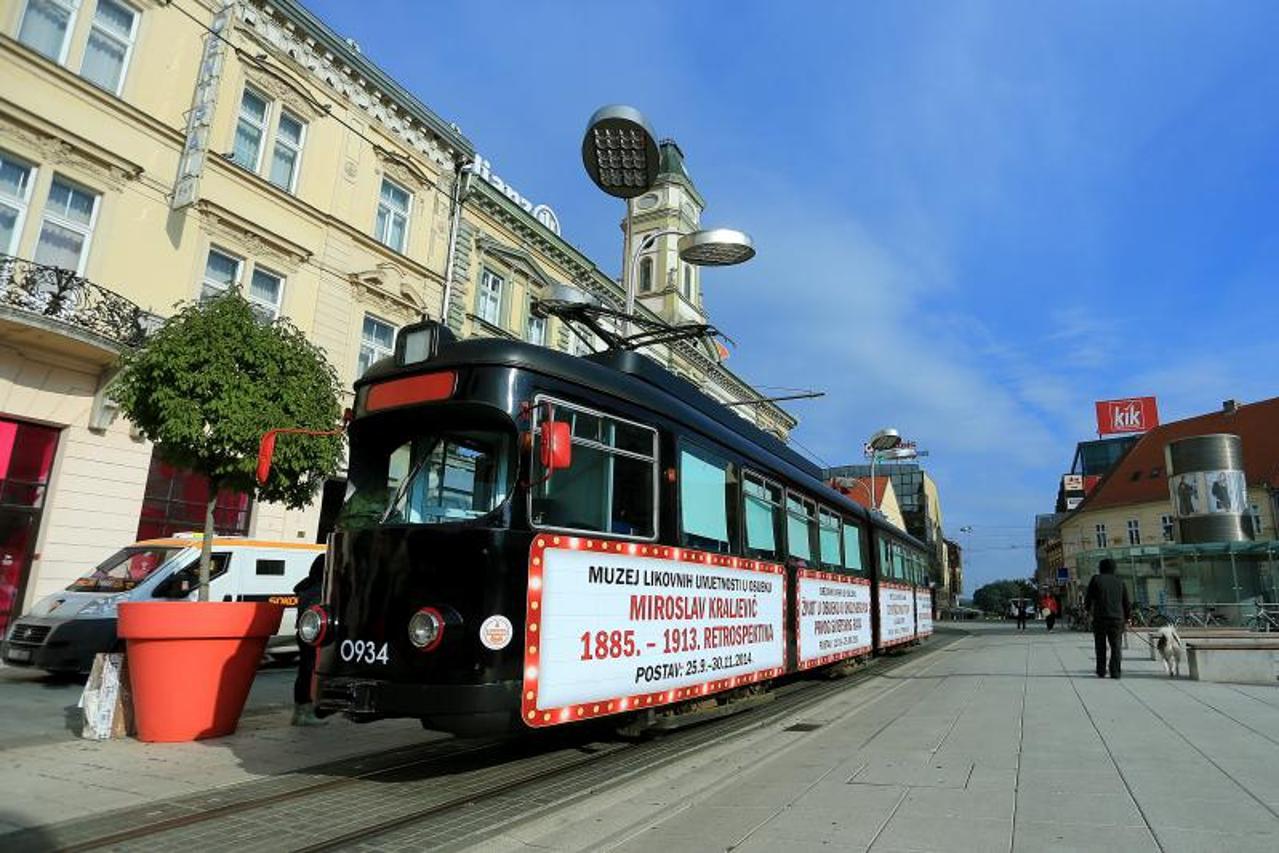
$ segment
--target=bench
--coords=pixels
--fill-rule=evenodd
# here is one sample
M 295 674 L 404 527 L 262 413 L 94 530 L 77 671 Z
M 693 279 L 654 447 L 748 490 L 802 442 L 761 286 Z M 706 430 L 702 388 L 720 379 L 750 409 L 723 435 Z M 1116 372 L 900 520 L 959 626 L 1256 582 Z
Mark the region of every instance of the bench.
M 1184 644 L 1189 644 L 1191 640 L 1232 640 L 1239 639 L 1252 640 L 1258 637 L 1258 633 L 1247 629 L 1217 628 L 1194 628 L 1182 629 L 1178 628 L 1178 633 Z M 1158 630 L 1137 632 L 1139 637 L 1148 644 L 1150 660 L 1154 661 L 1158 660 L 1157 645 Z
M 1261 684 L 1275 686 L 1277 682 L 1276 671 L 1276 654 L 1279 650 L 1279 641 L 1258 639 L 1254 640 L 1233 637 L 1207 640 L 1193 639 L 1186 641 L 1190 679 L 1203 681 Z

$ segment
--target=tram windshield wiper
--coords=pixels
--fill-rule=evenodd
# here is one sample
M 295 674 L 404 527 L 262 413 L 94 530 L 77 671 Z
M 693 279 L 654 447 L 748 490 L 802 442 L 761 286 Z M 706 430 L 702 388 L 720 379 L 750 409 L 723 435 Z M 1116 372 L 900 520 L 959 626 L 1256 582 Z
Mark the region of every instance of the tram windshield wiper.
M 380 520 L 380 524 L 385 524 L 397 510 L 401 502 L 406 496 L 408 489 L 431 459 L 435 443 L 439 443 L 437 438 L 428 449 L 422 454 L 420 458 L 400 484 L 397 489 Z

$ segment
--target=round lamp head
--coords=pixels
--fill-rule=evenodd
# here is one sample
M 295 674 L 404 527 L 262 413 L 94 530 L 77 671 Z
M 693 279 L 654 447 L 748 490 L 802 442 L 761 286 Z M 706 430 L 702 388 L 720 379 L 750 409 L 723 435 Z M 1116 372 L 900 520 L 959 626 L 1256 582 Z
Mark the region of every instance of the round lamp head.
M 631 106 L 613 105 L 599 108 L 590 119 L 582 144 L 583 163 L 593 182 L 603 191 L 616 197 L 627 199 L 637 197 L 651 188 L 657 178 L 660 156 L 655 134 L 642 114 Z
M 751 238 L 743 232 L 732 229 L 720 228 L 693 232 L 680 238 L 678 242 L 678 252 L 680 259 L 687 263 L 699 266 L 722 266 L 738 264 L 749 260 L 756 254 Z
M 902 440 L 898 430 L 891 428 L 887 428 L 877 431 L 870 439 L 869 444 L 873 451 L 883 451 L 890 450 L 898 446 Z

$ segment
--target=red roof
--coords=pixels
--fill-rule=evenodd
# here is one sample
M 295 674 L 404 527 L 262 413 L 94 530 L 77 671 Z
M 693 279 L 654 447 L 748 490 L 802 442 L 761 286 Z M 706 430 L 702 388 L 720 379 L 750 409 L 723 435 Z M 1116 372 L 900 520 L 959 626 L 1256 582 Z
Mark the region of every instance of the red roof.
M 858 478 L 840 477 L 832 481 L 832 485 L 845 496 L 864 507 L 871 508 L 869 497 L 870 493 L 870 478 Z M 882 507 L 886 489 L 891 481 L 889 477 L 875 477 L 874 489 L 875 493 L 875 505 Z
M 1074 512 L 1164 500 L 1169 500 L 1164 451 L 1166 444 L 1179 439 L 1199 435 L 1226 433 L 1238 435 L 1242 441 L 1244 468 L 1248 485 L 1279 486 L 1279 397 L 1255 403 L 1238 405 L 1233 412 L 1222 410 L 1159 426 L 1144 435 L 1087 496 Z

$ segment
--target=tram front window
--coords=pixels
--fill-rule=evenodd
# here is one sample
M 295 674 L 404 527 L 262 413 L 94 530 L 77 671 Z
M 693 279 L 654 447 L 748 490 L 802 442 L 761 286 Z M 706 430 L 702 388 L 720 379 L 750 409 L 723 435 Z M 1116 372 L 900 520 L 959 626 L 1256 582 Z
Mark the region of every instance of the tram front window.
M 342 527 L 355 528 L 384 524 L 428 524 L 458 522 L 478 518 L 496 509 L 507 497 L 513 485 L 515 455 L 512 436 L 495 431 L 475 430 L 413 436 L 402 441 L 370 442 L 353 443 L 348 498 L 338 522 Z

